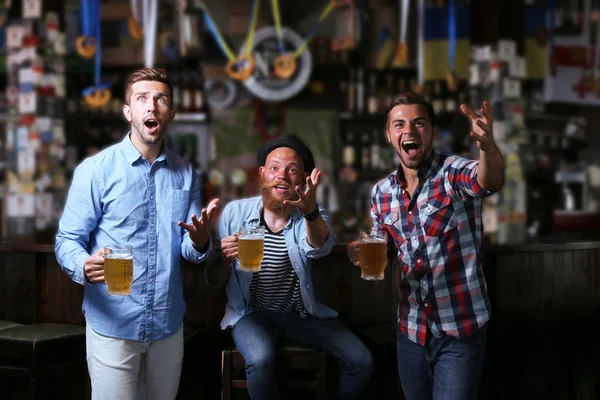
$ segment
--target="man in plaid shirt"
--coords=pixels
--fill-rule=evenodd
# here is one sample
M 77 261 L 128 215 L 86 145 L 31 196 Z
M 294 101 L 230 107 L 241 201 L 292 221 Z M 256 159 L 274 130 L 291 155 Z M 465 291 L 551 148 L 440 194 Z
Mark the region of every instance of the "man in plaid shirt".
M 395 98 L 387 110 L 386 137 L 400 158 L 399 168 L 376 184 L 372 192 L 372 215 L 375 229 L 385 230 L 395 245 L 402 272 L 399 284 L 399 298 L 397 345 L 398 369 L 405 397 L 409 400 L 452 400 L 475 399 L 486 347 L 486 323 L 491 315 L 485 279 L 483 275 L 481 199 L 499 190 L 504 181 L 504 159 L 494 140 L 492 128 L 493 116 L 491 105 L 485 101 L 478 115 L 465 104 L 460 109 L 472 122 L 472 136 L 480 150 L 479 161 L 456 156 L 448 157 L 435 152 L 431 145 L 437 132 L 436 119 L 432 106 L 416 93 L 406 93 Z M 348 244 L 347 251 L 352 264 L 358 266 L 359 246 L 357 241 Z

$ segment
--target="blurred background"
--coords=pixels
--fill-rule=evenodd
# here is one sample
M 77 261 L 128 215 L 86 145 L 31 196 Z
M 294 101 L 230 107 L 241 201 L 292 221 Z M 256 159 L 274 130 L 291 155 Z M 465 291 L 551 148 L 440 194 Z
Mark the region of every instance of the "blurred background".
M 255 152 L 265 140 L 291 131 L 304 139 L 316 154 L 317 166 L 325 172 L 319 191 L 319 203 L 333 212 L 335 230 L 341 242 L 354 238 L 361 228 L 369 227 L 370 191 L 374 184 L 396 168 L 399 162 L 385 138 L 385 112 L 390 100 L 401 91 L 417 90 L 433 103 L 440 123 L 435 145 L 438 152 L 478 157 L 469 134 L 469 123 L 457 108 L 461 102 L 479 108 L 484 98 L 491 102 L 495 111 L 494 133 L 506 159 L 506 182 L 502 191 L 484 201 L 484 223 L 487 242 L 498 244 L 596 239 L 600 230 L 600 141 L 596 132 L 600 124 L 599 38 L 600 1 L 455 0 L 271 1 L 235 0 L 78 1 L 6 0 L 0 7 L 0 100 L 0 236 L 4 242 L 52 243 L 74 168 L 82 159 L 122 139 L 129 128 L 122 114 L 125 81 L 129 73 L 142 66 L 164 67 L 173 83 L 173 102 L 178 114 L 168 131 L 168 146 L 193 163 L 202 178 L 205 203 L 218 196 L 225 205 L 229 200 L 259 193 Z M 254 64 L 240 62 L 241 57 L 251 58 Z M 94 51 L 90 39 L 95 39 L 99 51 Z

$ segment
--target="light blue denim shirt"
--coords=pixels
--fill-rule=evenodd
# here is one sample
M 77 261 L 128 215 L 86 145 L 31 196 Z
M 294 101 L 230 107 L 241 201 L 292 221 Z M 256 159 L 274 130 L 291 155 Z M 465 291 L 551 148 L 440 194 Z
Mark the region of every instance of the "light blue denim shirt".
M 169 337 L 181 328 L 185 311 L 180 266 L 180 255 L 194 263 L 201 263 L 209 254 L 201 254 L 195 250 L 186 231 L 177 225 L 178 220 L 190 223 L 192 214 L 200 215 L 200 180 L 192 166 L 165 147 L 152 166 L 133 145 L 128 134 L 124 140 L 85 160 L 76 168 L 56 238 L 55 251 L 58 262 L 72 280 L 85 286 L 83 309 L 87 321 L 95 332 L 106 336 L 141 341 L 153 341 Z M 108 296 L 106 283 L 91 284 L 86 282 L 84 272 L 84 260 L 108 244 L 129 244 L 133 246 L 134 260 L 134 277 L 130 296 Z
M 336 238 L 332 230 L 322 248 L 313 248 L 307 241 L 305 220 L 298 210 L 294 210 L 283 232 L 289 257 L 292 265 L 299 278 L 303 303 L 308 313 L 317 317 L 337 317 L 337 312 L 315 300 L 311 274 L 311 260 L 328 255 L 332 249 Z M 228 300 L 224 317 L 221 323 L 221 329 L 232 327 L 245 315 L 249 312 L 248 307 L 250 299 L 250 285 L 253 273 L 240 270 L 239 261 L 231 262 L 229 280 L 226 288 Z M 252 228 L 260 224 L 263 204 L 262 196 L 232 201 L 224 209 L 220 218 L 218 229 L 218 241 L 239 231 L 242 226 Z M 319 208 L 323 218 L 331 228 L 330 215 L 325 209 Z

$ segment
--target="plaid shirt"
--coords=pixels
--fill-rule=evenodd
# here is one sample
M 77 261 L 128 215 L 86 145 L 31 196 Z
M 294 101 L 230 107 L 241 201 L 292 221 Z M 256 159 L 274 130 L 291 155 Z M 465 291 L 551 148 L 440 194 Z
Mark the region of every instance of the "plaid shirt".
M 434 336 L 449 335 L 459 338 L 469 337 L 490 318 L 490 307 L 485 280 L 482 270 L 483 255 L 481 247 L 483 228 L 481 217 L 481 199 L 493 193 L 482 188 L 477 184 L 478 161 L 455 156 L 449 157 L 433 152 L 419 171 L 419 183 L 411 198 L 405 190 L 406 185 L 402 168 L 378 182 L 373 189 L 371 214 L 376 228 L 386 230 L 395 243 L 402 272 L 399 284 L 399 330 L 419 345 L 425 345 L 428 326 Z

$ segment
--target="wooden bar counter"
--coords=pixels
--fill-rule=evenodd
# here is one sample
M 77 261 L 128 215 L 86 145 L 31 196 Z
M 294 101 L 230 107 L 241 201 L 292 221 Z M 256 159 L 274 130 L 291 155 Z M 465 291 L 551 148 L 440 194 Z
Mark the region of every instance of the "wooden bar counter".
M 594 327 L 600 315 L 600 242 L 552 244 L 529 244 L 486 248 L 484 270 L 490 294 L 493 314 L 488 331 L 488 347 L 480 394 L 480 399 L 597 399 L 600 395 L 598 388 L 600 349 Z M 381 359 L 378 368 L 389 371 L 384 386 L 381 378 L 375 378 L 365 397 L 400 399 L 397 382 L 388 382 L 396 375 L 394 337 L 397 298 L 395 268 L 387 268 L 385 281 L 361 281 L 359 269 L 351 265 L 347 259 L 344 244 L 337 244 L 329 256 L 316 261 L 313 267 L 313 282 L 317 299 L 339 311 L 341 319 L 358 332 L 374 351 L 379 347 L 388 357 Z M 81 309 L 83 287 L 72 282 L 56 263 L 53 244 L 0 244 L 0 320 L 8 320 L 26 324 L 47 322 L 85 325 Z M 188 304 L 185 324 L 188 338 L 179 398 L 219 398 L 220 362 L 220 346 L 228 336 L 218 329 L 226 300 L 224 288 L 209 284 L 205 278 L 215 276 L 211 267 L 184 262 L 184 295 Z

